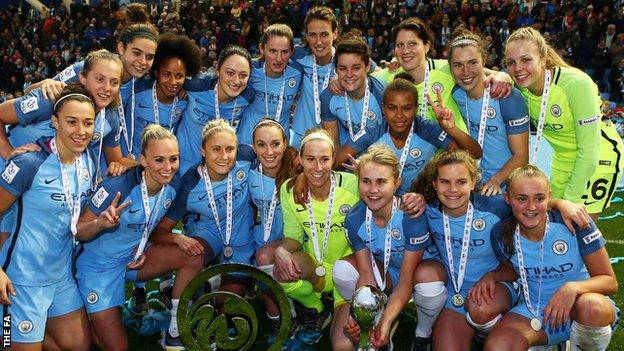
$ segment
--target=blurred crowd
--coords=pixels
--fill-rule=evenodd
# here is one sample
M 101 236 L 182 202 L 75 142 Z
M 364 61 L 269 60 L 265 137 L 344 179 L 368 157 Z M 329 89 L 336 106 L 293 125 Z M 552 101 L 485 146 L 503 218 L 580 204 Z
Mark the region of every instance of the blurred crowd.
M 342 32 L 357 30 L 369 44 L 376 63 L 391 59 L 393 45 L 390 34 L 392 27 L 405 18 L 416 16 L 426 21 L 435 32 L 435 45 L 429 53 L 433 58 L 444 58 L 446 44 L 456 29 L 462 27 L 483 35 L 489 55 L 486 66 L 495 69 L 503 69 L 501 45 L 514 29 L 523 26 L 532 26 L 542 31 L 550 42 L 568 62 L 586 71 L 598 84 L 605 98 L 618 104 L 624 103 L 624 1 L 601 0 L 589 1 L 552 0 L 548 1 L 524 0 L 321 0 L 322 4 L 332 7 L 340 20 Z M 94 8 L 87 5 L 72 5 L 71 11 L 60 5 L 50 5 L 49 12 L 43 15 L 25 3 L 0 12 L 0 54 L 2 58 L 0 69 L 0 100 L 21 95 L 23 90 L 31 84 L 47 77 L 51 77 L 73 62 L 81 60 L 91 50 L 105 48 L 114 52 L 124 4 L 130 1 L 122 0 L 120 4 L 113 1 L 102 1 Z M 303 20 L 309 8 L 317 3 L 310 0 L 233 0 L 197 1 L 176 0 L 153 2 L 149 6 L 152 19 L 162 33 L 171 32 L 188 35 L 200 46 L 204 70 L 212 70 L 220 49 L 230 43 L 235 43 L 255 53 L 263 28 L 273 23 L 286 23 L 301 37 Z

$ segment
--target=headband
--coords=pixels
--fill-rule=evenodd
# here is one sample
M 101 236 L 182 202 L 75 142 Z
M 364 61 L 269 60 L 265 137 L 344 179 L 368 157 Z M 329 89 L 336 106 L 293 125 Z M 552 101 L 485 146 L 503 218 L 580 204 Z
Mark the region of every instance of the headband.
M 256 130 L 260 127 L 264 126 L 265 125 L 274 125 L 278 127 L 282 132 L 285 137 L 286 133 L 284 129 L 281 124 L 274 120 L 270 118 L 263 118 L 255 125 L 252 131 L 252 136 L 254 135 Z
M 456 40 L 451 43 L 451 46 L 462 46 L 471 45 L 480 46 L 476 39 L 468 38 L 462 38 L 457 40 Z
M 69 97 L 76 96 L 82 97 L 89 101 L 93 106 L 94 104 L 91 98 L 84 94 L 80 93 L 71 93 L 66 95 L 65 95 L 57 100 L 53 106 L 53 111 L 56 111 L 57 107 L 58 106 L 60 102 Z
M 300 149 L 302 149 L 305 144 L 310 141 L 317 140 L 322 140 L 328 142 L 331 146 L 333 151 L 335 148 L 334 143 L 332 139 L 327 135 L 321 132 L 314 132 L 302 138 Z

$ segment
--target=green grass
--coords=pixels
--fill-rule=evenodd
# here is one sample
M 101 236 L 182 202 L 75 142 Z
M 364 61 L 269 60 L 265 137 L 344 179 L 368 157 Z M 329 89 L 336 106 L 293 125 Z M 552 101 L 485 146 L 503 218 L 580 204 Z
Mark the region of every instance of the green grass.
M 615 219 L 607 220 L 599 220 L 598 225 L 607 241 L 607 247 L 610 257 L 624 257 L 624 217 L 616 217 Z M 415 324 L 414 321 L 407 317 L 403 317 L 394 339 L 396 350 L 408 350 L 410 345 Z M 157 343 L 159 336 L 150 336 L 130 335 L 130 350 L 139 350 L 143 351 L 156 350 L 161 350 Z M 621 285 L 619 291 L 613 298 L 618 306 L 624 307 L 624 261 L 613 265 L 618 281 Z M 624 327 L 620 326 L 612 338 L 609 350 L 617 351 L 624 350 Z M 607 216 L 619 212 L 624 213 L 624 201 L 615 203 L 602 215 Z M 318 350 L 331 350 L 331 345 L 328 336 L 325 335 L 318 346 Z M 624 199 L 624 192 L 619 192 L 615 195 Z M 259 313 L 259 318 L 262 318 L 263 313 Z M 258 335 L 263 335 L 261 331 Z

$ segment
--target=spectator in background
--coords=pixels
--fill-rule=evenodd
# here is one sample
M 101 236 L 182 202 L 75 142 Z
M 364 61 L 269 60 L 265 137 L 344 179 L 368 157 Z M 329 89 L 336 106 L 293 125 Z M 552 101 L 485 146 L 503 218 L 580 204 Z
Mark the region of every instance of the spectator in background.
M 605 42 L 605 46 L 611 50 L 611 46 L 612 42 L 616 40 L 616 28 L 614 24 L 608 24 L 606 32 L 604 38 Z

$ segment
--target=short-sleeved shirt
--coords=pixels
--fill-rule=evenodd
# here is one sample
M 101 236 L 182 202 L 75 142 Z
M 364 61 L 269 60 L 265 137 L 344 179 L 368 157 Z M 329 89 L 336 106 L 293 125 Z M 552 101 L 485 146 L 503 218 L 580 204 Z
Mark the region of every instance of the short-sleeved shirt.
M 432 100 L 436 103 L 438 102 L 436 91 L 440 91 L 445 106 L 453 112 L 456 125 L 463 131 L 467 131 L 466 127 L 458 107 L 452 97 L 452 91 L 455 83 L 447 63 L 445 60 L 434 60 L 427 57 L 427 64 L 430 71 L 430 75 L 428 89 L 428 93 Z M 399 74 L 405 72 L 404 68 L 400 68 L 395 71 L 391 72 L 387 69 L 373 73 L 373 75 L 389 83 Z M 418 91 L 418 105 L 416 110 L 416 114 L 420 114 L 420 110 L 424 95 L 424 82 L 415 85 Z M 435 114 L 430 106 L 428 106 L 426 115 L 424 117 L 433 121 L 437 121 Z
M 258 245 L 263 245 L 264 241 L 263 237 L 264 233 L 264 227 L 268 224 L 266 222 L 272 199 L 273 193 L 276 187 L 275 179 L 261 173 L 257 167 L 252 169 L 249 174 L 249 187 L 251 199 L 258 210 L 259 214 L 259 220 L 254 228 L 254 232 L 258 232 L 256 239 Z M 279 239 L 283 237 L 283 215 L 281 205 L 277 195 L 276 205 L 271 226 L 271 231 L 267 242 Z M 262 237 L 261 241 L 257 240 Z
M 15 228 L 0 250 L 0 260 L 2 267 L 14 284 L 40 286 L 56 283 L 71 277 L 73 246 L 73 237 L 70 229 L 71 215 L 65 197 L 62 181 L 61 165 L 57 156 L 50 150 L 49 139 L 41 139 L 36 143 L 41 147 L 40 151 L 24 153 L 9 159 L 0 179 L 0 186 L 16 198 L 17 212 Z M 70 190 L 74 199 L 84 205 L 91 194 L 90 187 L 95 168 L 92 159 L 86 151 L 80 155 L 83 167 L 81 174 L 76 174 L 76 165 L 63 164 L 68 176 Z
M 121 145 L 124 156 L 128 154 L 128 144 L 132 137 L 132 152 L 135 156 L 140 155 L 141 141 L 141 135 L 143 130 L 147 125 L 157 123 L 154 114 L 154 98 L 153 100 L 156 79 L 140 79 L 135 83 L 134 120 L 134 125 L 132 122 L 133 115 L 131 102 L 124 104 L 124 115 L 126 128 L 128 128 L 129 132 L 123 131 Z M 187 104 L 186 100 L 177 99 L 175 107 L 172 103 L 167 104 L 157 101 L 158 105 L 158 120 L 159 124 L 175 133 Z M 134 131 L 130 131 L 133 124 L 134 126 Z M 128 143 L 126 143 L 126 138 L 128 138 Z
M 184 219 L 187 236 L 199 236 L 198 230 L 208 230 L 225 240 L 227 205 L 227 178 L 211 182 L 219 219 L 220 228 L 216 226 L 216 221 L 209 203 L 200 164 L 196 164 L 183 175 L 179 192 L 167 213 L 166 217 L 176 222 Z M 251 231 L 254 220 L 249 197 L 248 178 L 251 163 L 244 161 L 238 161 L 230 172 L 232 176 L 232 194 L 233 198 L 232 209 L 232 235 L 230 245 L 238 247 L 252 242 Z
M 183 174 L 193 165 L 201 160 L 201 152 L 200 154 L 203 128 L 211 120 L 216 119 L 215 102 L 215 89 L 219 78 L 203 75 L 187 80 L 183 88 L 187 91 L 187 107 L 184 113 L 176 134 L 180 145 L 181 159 L 180 172 Z M 254 94 L 252 90 L 247 88 L 237 97 L 226 103 L 219 103 L 219 113 L 221 118 L 229 122 L 233 127 L 237 128 L 244 110 L 254 100 Z
M 98 216 L 110 206 L 118 191 L 121 195 L 119 205 L 129 201 L 131 205 L 120 214 L 118 226 L 103 231 L 94 238 L 82 244 L 84 251 L 104 262 L 111 262 L 130 261 L 133 257 L 135 248 L 139 245 L 147 222 L 141 193 L 142 167 L 134 167 L 118 177 L 113 177 L 105 179 L 95 192 L 89 203 L 89 208 L 94 215 Z M 148 197 L 148 201 L 151 212 L 150 217 L 150 233 L 164 216 L 175 197 L 179 181 L 175 178 L 173 184 L 164 186 L 162 195 L 157 208 L 156 205 L 159 193 Z
M 437 123 L 422 118 L 419 116 L 414 119 L 413 133 L 410 142 L 409 149 L 401 175 L 402 179 L 401 185 L 396 193 L 400 195 L 408 193 L 412 183 L 418 176 L 428 162 L 435 154 L 438 149 L 447 149 L 452 139 L 446 132 L 445 133 Z M 400 161 L 404 148 L 397 148 L 389 133 L 385 133 L 377 142 L 387 146 L 393 151 Z
M 425 249 L 430 243 L 429 231 L 426 218 L 423 215 L 415 219 L 411 219 L 400 210 L 394 211 L 390 225 L 391 245 L 391 252 L 389 266 L 400 270 L 404 251 L 420 251 Z M 366 204 L 361 200 L 356 206 L 351 209 L 347 217 L 345 227 L 351 246 L 355 252 L 368 248 L 378 262 L 384 262 L 384 258 L 385 240 L 387 228 L 379 228 L 375 223 L 374 218 L 371 222 L 371 236 L 369 241 L 369 239 L 366 227 Z
M 529 131 L 529 122 L 527 106 L 519 90 L 513 88 L 511 95 L 506 98 L 498 99 L 490 98 L 487 114 L 484 138 L 482 148 L 484 150 L 480 165 L 483 173 L 481 179 L 483 184 L 500 171 L 504 165 L 512 156 L 508 141 L 508 136 L 521 134 Z M 469 128 L 469 135 L 478 142 L 483 98 L 475 99 L 470 98 L 465 90 L 457 87 L 453 90 L 453 97 L 459 108 Z
M 495 270 L 499 264 L 492 247 L 490 233 L 495 224 L 511 215 L 511 211 L 502 196 L 487 197 L 473 192 L 471 199 L 474 209 L 470 234 L 470 239 L 464 280 L 460 293 L 465 296 L 473 285 L 486 273 Z M 453 261 L 454 265 L 452 274 L 449 267 L 447 256 L 447 249 L 444 237 L 444 230 L 442 205 L 436 200 L 427 206 L 426 213 L 433 242 L 438 250 L 441 260 L 449 274 L 449 282 L 451 274 L 457 279 L 459 268 L 459 264 L 465 224 L 466 215 L 455 217 L 449 216 Z M 449 285 L 449 290 L 454 288 Z
M 353 135 L 357 135 L 362 127 L 362 113 L 365 102 L 363 98 L 356 101 L 344 95 L 334 95 L 328 88 L 321 92 L 320 98 L 321 106 L 321 118 L 323 122 L 330 122 L 337 121 L 340 145 L 349 145 L 356 144 L 362 140 L 363 136 L 354 141 L 349 131 L 349 118 L 347 112 L 350 116 Z M 373 77 L 368 77 L 368 89 L 370 93 L 368 101 L 368 111 L 366 125 L 364 129 L 364 133 L 371 133 L 370 138 L 377 139 L 386 131 L 387 127 L 382 112 L 382 104 L 383 92 L 385 88 L 385 82 Z
M 302 77 L 302 72 L 288 64 L 281 76 L 275 78 L 266 76 L 263 60 L 252 60 L 252 69 L 248 85 L 254 92 L 255 96 L 254 100 L 244 111 L 238 131 L 238 141 L 242 144 L 252 144 L 252 131 L 256 124 L 263 118 L 267 117 L 267 107 L 269 117 L 277 120 L 288 134 L 290 127 L 290 120 L 291 108 L 300 89 Z M 275 116 L 279 101 L 281 95 L 282 103 L 280 116 Z M 283 94 L 280 94 L 283 89 Z
M 298 99 L 293 119 L 292 129 L 298 136 L 303 136 L 308 129 L 320 127 L 320 125 L 316 123 L 315 116 L 313 77 L 314 57 L 310 49 L 306 47 L 296 47 L 291 59 L 292 66 L 297 69 L 303 72 L 300 95 Z M 326 76 L 330 80 L 334 77 L 335 71 L 333 61 L 325 65 L 317 65 L 318 88 L 319 98 L 321 93 L 330 82 L 326 80 Z
M 333 172 L 336 179 L 335 195 L 331 221 L 331 229 L 323 262 L 332 264 L 350 252 L 350 246 L 345 231 L 345 223 L 348 212 L 359 200 L 358 181 L 354 174 L 339 172 Z M 295 203 L 291 189 L 287 188 L 287 181 L 281 186 L 280 195 L 284 219 L 284 237 L 295 240 L 303 245 L 303 251 L 314 256 L 314 249 L 311 241 L 310 220 L 307 209 Z M 322 252 L 325 222 L 328 211 L 329 200 L 319 201 L 312 199 L 311 203 L 318 235 L 318 242 Z
M 556 210 L 550 210 L 548 214 L 550 221 L 550 230 L 545 235 L 543 240 L 539 242 L 531 241 L 520 234 L 520 244 L 522 248 L 524 266 L 527 278 L 532 307 L 542 311 L 556 291 L 565 283 L 571 281 L 583 281 L 590 277 L 584 263 L 584 257 L 605 247 L 606 242 L 597 226 L 592 221 L 589 228 L 581 229 L 577 228 L 576 234 L 572 234 L 566 226 L 560 213 Z M 518 256 L 515 248 L 514 239 L 511 240 L 513 253 L 509 253 L 503 242 L 503 227 L 507 221 L 497 224 L 492 231 L 492 245 L 498 258 L 502 262 L 509 261 L 519 276 L 519 269 Z M 541 279 L 541 300 L 538 307 L 537 301 L 539 293 Z M 540 258 L 543 245 L 543 264 Z

